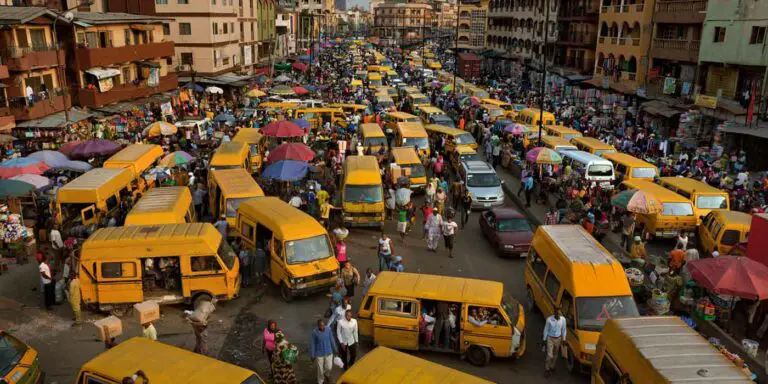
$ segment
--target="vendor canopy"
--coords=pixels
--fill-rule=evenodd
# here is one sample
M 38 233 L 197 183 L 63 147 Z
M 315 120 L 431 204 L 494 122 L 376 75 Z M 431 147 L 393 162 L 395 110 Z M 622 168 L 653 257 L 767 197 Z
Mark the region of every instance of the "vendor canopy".
M 85 72 L 93 75 L 100 80 L 109 78 L 114 77 L 120 75 L 120 71 L 116 69 L 110 68 L 95 67 L 87 70 Z

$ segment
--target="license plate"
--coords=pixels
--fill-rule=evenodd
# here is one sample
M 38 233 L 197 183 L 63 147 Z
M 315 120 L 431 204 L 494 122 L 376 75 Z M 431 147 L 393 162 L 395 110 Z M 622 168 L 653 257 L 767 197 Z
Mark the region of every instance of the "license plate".
M 524 258 L 528 256 L 528 252 L 523 252 L 525 253 L 521 253 L 520 256 L 520 257 Z
M 483 203 L 483 206 L 486 207 L 490 207 L 491 205 L 491 203 Z
M 302 283 L 297 285 L 297 289 L 303 289 L 307 287 L 307 284 L 306 283 Z

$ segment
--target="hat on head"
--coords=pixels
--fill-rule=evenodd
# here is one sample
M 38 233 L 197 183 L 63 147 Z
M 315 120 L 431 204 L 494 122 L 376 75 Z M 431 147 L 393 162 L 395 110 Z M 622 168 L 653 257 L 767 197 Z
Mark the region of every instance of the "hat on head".
M 635 242 L 639 242 L 641 241 L 641 237 L 639 236 L 634 236 L 634 240 Z

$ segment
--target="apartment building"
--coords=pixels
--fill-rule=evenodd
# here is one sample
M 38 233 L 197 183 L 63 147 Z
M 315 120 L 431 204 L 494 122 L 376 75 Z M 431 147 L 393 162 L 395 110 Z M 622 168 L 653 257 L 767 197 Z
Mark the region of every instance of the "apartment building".
M 544 53 L 544 42 L 546 15 L 545 4 L 549 4 L 550 8 L 548 40 L 551 45 L 557 40 L 556 29 L 556 21 L 559 5 L 557 0 L 492 0 L 489 6 L 488 39 L 487 48 L 510 53 L 512 57 L 528 62 L 541 60 Z M 462 24 L 462 15 L 465 6 L 463 3 L 460 7 L 460 18 L 459 27 L 461 36 Z M 459 47 L 461 48 L 461 37 L 459 38 Z M 549 55 L 550 61 L 553 55 Z
M 320 39 L 322 32 L 326 31 L 329 26 L 333 24 L 332 18 L 335 5 L 334 0 L 298 0 L 298 46 L 301 51 L 310 48 L 312 42 L 317 43 Z
M 599 16 L 600 10 L 600 0 L 580 0 L 576 1 L 566 0 L 561 0 L 557 15 L 558 35 L 554 58 L 554 64 L 568 74 L 591 74 L 594 70 Z
M 459 49 L 472 50 L 478 51 L 484 49 L 486 45 L 486 33 L 488 32 L 489 18 L 489 0 L 460 0 L 457 5 L 458 21 L 458 35 L 457 44 Z
M 442 33 L 455 33 L 456 24 L 458 19 L 458 12 L 457 14 L 458 7 L 456 3 L 440 2 L 435 2 L 433 5 L 433 21 L 432 26 Z
M 243 58 L 241 72 L 245 74 L 252 74 L 259 63 L 264 62 L 275 54 L 274 50 L 276 45 L 276 32 L 277 6 L 276 2 L 272 0 L 237 0 L 239 35 L 240 56 Z
M 424 3 L 396 3 L 386 2 L 378 4 L 374 10 L 374 16 L 373 35 L 378 37 L 384 42 L 395 45 L 409 44 L 420 41 L 428 34 L 431 27 L 432 19 L 432 7 Z
M 15 127 L 15 117 L 11 113 L 9 106 L 7 92 L 5 87 L 0 86 L 0 132 L 9 131 Z M 0 82 L 1 82 L 9 78 L 9 73 L 8 66 L 4 64 L 2 57 L 0 57 Z

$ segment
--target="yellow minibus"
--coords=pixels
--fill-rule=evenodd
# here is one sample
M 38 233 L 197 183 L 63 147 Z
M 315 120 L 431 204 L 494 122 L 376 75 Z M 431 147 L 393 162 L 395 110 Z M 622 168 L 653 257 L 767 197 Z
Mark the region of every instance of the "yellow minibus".
M 377 159 L 373 156 L 348 156 L 345 160 L 342 187 L 342 200 L 345 224 L 355 226 L 374 226 L 381 227 L 384 223 L 384 207 L 382 179 Z
M 658 170 L 656 166 L 627 154 L 618 152 L 608 152 L 601 154 L 601 157 L 606 158 L 614 164 L 616 180 L 620 182 L 624 180 L 641 179 L 653 180 L 659 175 Z
M 255 197 L 265 196 L 262 189 L 251 176 L 248 172 L 243 169 L 227 169 L 223 170 L 213 170 L 209 172 L 208 196 L 209 198 L 209 210 L 216 221 L 223 215 L 229 223 L 228 236 L 235 236 L 236 212 L 238 206 L 243 202 Z
M 185 186 L 183 187 L 174 186 L 172 187 L 161 187 L 150 190 L 136 203 L 126 217 L 124 225 L 140 225 L 192 223 L 197 221 L 195 209 L 192 200 L 192 196 L 189 188 Z
M 432 141 L 437 140 L 441 136 L 446 136 L 445 147 L 445 152 L 450 153 L 460 146 L 465 146 L 477 151 L 478 146 L 474 138 L 471 133 L 458 129 L 435 124 L 429 124 L 424 127 Z
M 566 139 L 554 136 L 545 136 L 547 135 L 541 137 L 541 141 L 544 146 L 548 148 L 552 149 L 558 152 L 569 151 L 574 151 L 579 149 Z
M 410 188 L 416 191 L 425 190 L 427 181 L 425 169 L 413 147 L 393 147 L 391 150 L 392 161 L 401 168 L 409 170 Z
M 749 238 L 752 218 L 750 214 L 722 209 L 713 209 L 703 219 L 698 228 L 699 239 L 699 243 L 704 255 L 711 255 L 713 251 L 718 251 L 720 255 L 729 255 L 732 249 L 740 243 L 746 242 Z
M 387 149 L 387 137 L 377 123 L 365 123 L 360 126 L 360 131 L 363 147 L 366 149 L 371 148 L 371 154 L 378 153 L 381 148 Z
M 81 224 L 86 225 L 97 224 L 111 214 L 119 207 L 121 200 L 132 196 L 132 183 L 135 179 L 133 172 L 127 168 L 114 169 L 110 168 L 97 168 L 89 171 L 61 187 L 57 192 L 55 204 L 56 222 L 71 227 Z
M 378 87 L 383 85 L 382 80 L 382 76 L 378 72 L 374 73 L 369 71 L 367 76 L 368 84 L 368 88 L 370 89 L 374 89 Z
M 542 127 L 546 134 L 547 135 L 563 138 L 569 141 L 583 136 L 579 131 L 564 126 L 556 125 L 550 125 Z
M 657 198 L 662 202 L 662 210 L 655 214 L 637 214 L 637 223 L 641 225 L 649 237 L 674 238 L 678 236 L 681 232 L 688 232 L 693 233 L 697 225 L 697 218 L 694 211 L 693 204 L 690 200 L 671 191 L 657 184 L 650 180 L 638 179 L 624 180 L 619 186 L 620 191 L 631 189 L 637 189 L 651 194 Z
M 394 143 L 395 146 L 410 146 L 418 148 L 419 153 L 425 153 L 428 157 L 431 152 L 430 146 L 427 133 L 423 125 L 419 122 L 415 123 L 399 123 L 396 125 Z
M 154 166 L 159 158 L 163 155 L 163 151 L 162 147 L 158 145 L 140 144 L 133 144 L 124 148 L 112 156 L 103 163 L 103 168 L 118 169 L 126 168 L 130 169 L 136 179 L 142 179 L 142 173 Z
M 575 137 L 570 141 L 580 150 L 591 153 L 598 156 L 601 156 L 606 153 L 613 153 L 618 152 L 613 146 L 593 137 L 582 137 Z
M 295 119 L 304 119 L 311 123 L 313 129 L 319 129 L 327 121 L 345 128 L 347 125 L 345 111 L 341 108 L 332 108 L 305 108 L 296 110 L 294 116 Z
M 519 111 L 516 122 L 529 125 L 533 127 L 538 127 L 541 120 L 541 112 L 539 108 L 526 108 Z M 551 125 L 555 125 L 555 118 L 553 114 L 549 112 L 543 112 L 543 126 Z
M 730 209 L 729 204 L 729 196 L 727 192 L 695 179 L 684 177 L 659 177 L 656 181 L 659 185 L 688 199 L 693 203 L 694 209 L 697 219 L 697 223 L 701 224 L 701 219 L 714 209 Z
M 252 128 L 241 128 L 237 133 L 232 140 L 234 142 L 245 142 L 249 147 L 250 160 L 255 173 L 261 169 L 263 162 L 262 154 L 265 148 L 266 138 L 260 133 L 260 129 Z
M 24 384 L 32 384 L 43 383 L 44 376 L 39 359 L 39 354 L 37 350 L 4 330 L 0 330 L 0 345 L 3 345 L 4 358 L 0 361 L 3 365 L 3 369 L 0 372 L 0 379 L 3 383 Z
M 252 173 L 252 167 L 250 151 L 250 146 L 244 142 L 240 141 L 230 141 L 228 142 L 222 142 L 216 149 L 209 163 L 209 170 L 245 169 L 249 174 Z

